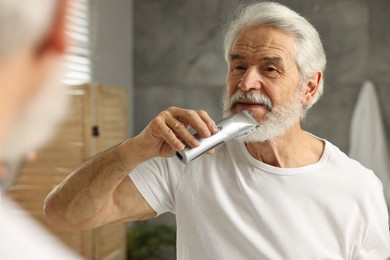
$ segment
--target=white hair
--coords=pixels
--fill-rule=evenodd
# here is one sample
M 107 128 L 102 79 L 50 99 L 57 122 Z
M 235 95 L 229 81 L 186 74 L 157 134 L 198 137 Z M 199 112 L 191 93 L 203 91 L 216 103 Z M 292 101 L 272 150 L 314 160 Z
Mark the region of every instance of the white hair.
M 21 49 L 31 47 L 40 43 L 44 36 L 50 28 L 50 24 L 54 16 L 54 11 L 58 1 L 52 0 L 0 0 L 0 58 L 2 59 L 13 54 Z
M 319 70 L 324 72 L 326 64 L 326 56 L 318 33 L 314 27 L 303 17 L 294 11 L 280 4 L 272 2 L 259 2 L 238 8 L 237 18 L 232 21 L 227 29 L 224 42 L 225 58 L 228 63 L 229 59 L 234 43 L 242 31 L 250 27 L 263 25 L 277 28 L 290 33 L 295 36 L 297 40 L 295 48 L 295 58 L 301 75 L 301 82 L 311 77 Z M 312 103 L 306 107 L 307 109 L 317 102 L 323 91 L 324 84 L 323 79 L 321 79 L 317 93 Z

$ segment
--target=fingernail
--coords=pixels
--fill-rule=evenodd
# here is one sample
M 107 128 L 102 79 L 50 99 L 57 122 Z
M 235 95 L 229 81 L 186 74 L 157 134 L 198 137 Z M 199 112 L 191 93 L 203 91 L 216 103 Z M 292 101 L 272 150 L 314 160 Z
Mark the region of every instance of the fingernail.
M 181 144 L 179 144 L 177 148 L 178 148 L 178 151 L 181 151 L 185 149 L 185 145 Z
M 191 141 L 191 144 L 196 147 L 197 146 L 201 145 L 200 144 L 198 140 L 195 139 Z
M 214 133 L 215 133 L 219 132 L 219 128 L 215 125 L 211 125 L 210 129 L 211 128 L 213 132 Z
M 207 136 L 211 135 L 210 134 L 210 130 L 206 128 L 202 128 L 201 131 L 202 135 Z

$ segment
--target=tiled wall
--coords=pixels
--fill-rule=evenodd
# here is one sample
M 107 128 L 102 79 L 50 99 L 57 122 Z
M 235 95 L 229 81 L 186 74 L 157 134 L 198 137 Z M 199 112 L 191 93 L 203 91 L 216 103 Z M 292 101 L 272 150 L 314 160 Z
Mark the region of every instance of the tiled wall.
M 155 115 L 166 108 L 173 105 L 182 107 L 204 109 L 217 120 L 221 117 L 221 103 L 225 82 L 226 66 L 223 58 L 222 41 L 222 28 L 230 12 L 238 2 L 244 3 L 249 1 L 225 0 L 134 0 L 134 37 L 135 123 L 135 133 L 140 132 Z M 347 151 L 349 143 L 349 126 L 352 113 L 361 85 L 365 79 L 371 79 L 377 88 L 389 138 L 390 136 L 390 106 L 387 101 L 390 97 L 390 12 L 390 1 L 386 0 L 283 0 L 281 2 L 302 14 L 312 22 L 320 33 L 327 55 L 328 63 L 325 75 L 325 94 L 309 113 L 304 125 L 305 129 L 338 145 L 342 150 Z

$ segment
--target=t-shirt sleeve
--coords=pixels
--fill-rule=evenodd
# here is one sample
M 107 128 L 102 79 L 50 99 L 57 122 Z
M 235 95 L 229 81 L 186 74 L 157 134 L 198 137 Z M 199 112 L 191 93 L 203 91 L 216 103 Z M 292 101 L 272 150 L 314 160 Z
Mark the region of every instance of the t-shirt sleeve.
M 175 192 L 184 170 L 183 164 L 175 158 L 163 159 L 165 158 L 155 158 L 142 164 L 130 172 L 129 176 L 141 194 L 151 207 L 156 211 L 157 215 L 167 212 L 175 213 Z
M 376 199 L 369 208 L 370 219 L 358 255 L 355 259 L 363 260 L 364 259 L 390 259 L 390 239 L 388 219 L 388 212 L 385 200 L 384 198 L 382 185 L 378 179 L 377 185 L 375 191 L 375 195 Z

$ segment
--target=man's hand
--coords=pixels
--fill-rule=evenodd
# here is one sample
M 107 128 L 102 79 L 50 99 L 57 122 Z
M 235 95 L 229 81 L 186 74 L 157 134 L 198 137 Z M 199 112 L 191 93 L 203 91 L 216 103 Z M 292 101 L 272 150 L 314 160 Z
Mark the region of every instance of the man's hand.
M 136 138 L 142 153 L 145 153 L 146 157 L 150 158 L 158 156 L 164 157 L 168 157 L 172 156 L 174 150 L 181 151 L 187 146 L 190 147 L 197 147 L 199 143 L 189 130 L 191 126 L 201 137 L 206 138 L 218 132 L 218 129 L 215 123 L 204 110 L 191 110 L 174 107 L 171 107 L 166 110 L 159 113 L 142 132 Z

